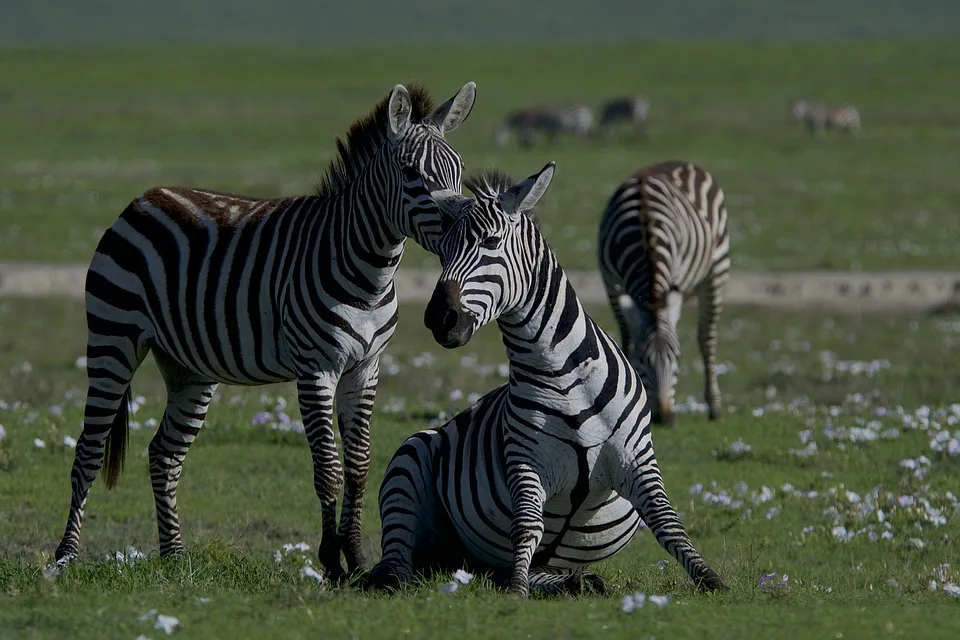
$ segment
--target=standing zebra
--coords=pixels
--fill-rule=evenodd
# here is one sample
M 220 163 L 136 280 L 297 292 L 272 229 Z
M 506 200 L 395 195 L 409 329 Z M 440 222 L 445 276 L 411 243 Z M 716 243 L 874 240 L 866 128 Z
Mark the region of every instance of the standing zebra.
M 558 137 L 564 133 L 570 133 L 579 137 L 586 137 L 593 131 L 594 119 L 592 111 L 584 105 L 574 104 L 557 107 L 536 107 L 517 110 L 509 113 L 494 131 L 494 141 L 497 146 L 503 148 L 509 143 L 512 132 L 517 134 L 521 148 L 528 149 L 532 147 L 535 134 L 542 133 L 550 144 L 556 143 Z
M 407 237 L 434 251 L 441 233 L 441 215 L 432 196 L 460 194 L 463 162 L 444 138 L 467 118 L 475 101 L 475 84 L 469 83 L 436 110 L 425 88 L 397 86 L 337 142 L 338 153 L 319 185 L 317 195 L 266 199 L 187 188 L 152 188 L 130 204 L 105 233 L 93 257 L 86 279 L 88 393 L 83 427 L 71 475 L 72 499 L 65 532 L 55 555 L 59 563 L 77 557 L 83 511 L 89 490 L 106 456 L 106 485 L 114 487 L 124 462 L 131 378 L 151 350 L 166 383 L 168 402 L 160 426 L 149 447 L 149 463 L 156 506 L 161 555 L 182 552 L 176 493 L 185 455 L 200 430 L 218 383 L 253 385 L 296 380 L 301 413 L 313 460 L 315 488 L 322 507 L 322 538 L 318 557 L 331 577 L 342 579 L 341 546 L 350 571 L 363 567 L 359 531 L 369 461 L 369 422 L 377 385 L 379 357 L 397 325 L 397 303 L 393 280 Z M 344 448 L 345 481 L 333 430 L 334 400 Z M 338 532 L 336 510 L 341 485 L 345 489 Z
M 526 595 L 531 586 L 568 590 L 585 576 L 574 569 L 610 556 L 628 544 L 643 519 L 661 545 L 679 561 L 695 582 L 705 589 L 725 589 L 723 582 L 696 551 L 666 494 L 653 448 L 647 399 L 641 381 L 615 342 L 587 315 L 559 263 L 540 232 L 532 210 L 549 186 L 555 166 L 551 161 L 542 171 L 516 185 L 505 173 L 487 172 L 466 182 L 477 201 L 463 203 L 460 214 L 440 244 L 441 275 L 425 314 L 425 322 L 439 344 L 449 349 L 464 346 L 481 326 L 497 320 L 509 358 L 509 381 L 439 428 L 422 431 L 407 439 L 389 463 L 380 492 L 383 557 L 369 576 L 374 587 L 406 583 L 414 572 L 448 568 L 462 562 L 475 569 L 498 572 L 513 594 Z M 598 576 L 586 575 L 593 585 L 603 585 Z
M 611 99 L 604 103 L 600 110 L 601 114 L 599 126 L 600 131 L 608 132 L 617 124 L 625 122 L 631 124 L 642 137 L 647 135 L 646 125 L 649 114 L 649 101 L 640 96 L 625 96 Z
M 684 298 L 696 293 L 699 307 L 698 341 L 704 364 L 706 384 L 705 395 L 711 421 L 721 418 L 721 399 L 716 373 L 717 321 L 722 309 L 722 289 L 727 279 L 730 265 L 726 210 L 723 191 L 709 172 L 690 162 L 670 161 L 645 167 L 623 183 L 610 199 L 600 224 L 598 254 L 601 273 L 612 309 L 621 332 L 623 349 L 640 374 L 647 392 L 655 398 L 653 417 L 655 422 L 670 424 L 674 417 L 674 399 L 680 349 L 677 327 Z
M 843 105 L 837 108 L 830 108 L 823 104 L 804 100 L 796 100 L 791 107 L 791 114 L 793 118 L 805 124 L 812 134 L 830 129 L 835 129 L 852 133 L 857 133 L 860 128 L 860 116 L 859 111 L 855 106 L 848 104 Z

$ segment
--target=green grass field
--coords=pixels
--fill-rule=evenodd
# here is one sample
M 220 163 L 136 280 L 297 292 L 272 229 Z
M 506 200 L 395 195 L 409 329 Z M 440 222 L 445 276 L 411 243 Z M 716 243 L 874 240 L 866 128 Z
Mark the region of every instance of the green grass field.
M 153 609 L 183 623 L 177 637 L 465 637 L 715 637 L 948 638 L 960 631 L 960 603 L 942 588 L 960 581 L 956 560 L 960 521 L 957 485 L 960 457 L 948 454 L 949 438 L 960 439 L 957 358 L 960 324 L 951 318 L 831 317 L 738 310 L 726 314 L 719 348 L 728 417 L 716 426 L 695 411 L 701 386 L 691 317 L 684 317 L 680 399 L 695 396 L 673 430 L 658 430 L 654 439 L 669 491 L 697 545 L 734 588 L 722 596 L 697 595 L 682 570 L 642 531 L 622 554 L 594 568 L 613 586 L 609 596 L 519 603 L 478 580 L 451 594 L 440 593 L 441 580 L 420 584 L 402 596 L 366 597 L 351 589 L 332 589 L 301 576 L 299 570 L 316 552 L 320 519 L 303 435 L 252 423 L 261 410 L 277 416 L 283 401 L 295 403 L 292 384 L 252 389 L 223 387 L 186 465 L 179 498 L 189 556 L 172 562 L 156 558 L 156 532 L 145 456 L 152 422 L 161 416 L 163 392 L 151 358 L 135 380 L 134 392 L 143 396 L 119 488 L 108 494 L 98 482 L 92 493 L 84 531 L 82 560 L 52 580 L 42 575 L 60 537 L 68 503 L 72 451 L 62 437 L 78 437 L 85 380 L 75 361 L 85 350 L 81 305 L 73 301 L 0 301 L 0 420 L 6 431 L 0 452 L 0 637 L 163 638 L 143 616 Z M 373 425 L 374 456 L 365 521 L 365 551 L 370 562 L 379 556 L 379 520 L 374 505 L 385 464 L 402 439 L 441 414 L 466 407 L 472 396 L 499 384 L 503 352 L 495 329 L 486 327 L 463 351 L 440 351 L 422 326 L 419 306 L 402 308 L 400 335 L 390 346 Z M 629 614 L 621 610 L 621 598 L 636 591 L 674 596 L 662 610 L 650 604 Z M 129 566 L 103 557 L 133 545 L 148 557 Z M 766 590 L 757 581 L 768 571 L 788 575 L 789 588 Z M 301 541 L 311 550 L 284 554 L 276 565 L 274 551 Z M 613 327 L 609 311 L 597 307 L 594 314 L 605 327 Z M 746 455 L 731 454 L 739 440 L 752 447 Z M 903 467 L 912 459 L 925 475 Z
M 103 229 L 144 189 L 157 184 L 200 185 L 261 195 L 308 193 L 331 156 L 334 138 L 400 81 L 423 79 L 440 100 L 452 95 L 467 79 L 478 82 L 478 100 L 471 118 L 450 139 L 464 156 L 468 171 L 494 165 L 526 177 L 551 159 L 558 161 L 557 177 L 540 210 L 547 234 L 567 268 L 595 268 L 596 227 L 602 210 L 617 184 L 644 164 L 669 158 L 689 158 L 713 171 L 727 191 L 736 268 L 769 269 L 950 268 L 957 264 L 960 238 L 955 205 L 959 201 L 960 85 L 951 80 L 960 63 L 960 45 L 953 43 L 864 43 L 820 44 L 663 44 L 600 46 L 349 47 L 321 49 L 237 48 L 2 50 L 0 64 L 0 260 L 88 260 Z M 572 141 L 550 148 L 496 150 L 490 136 L 499 119 L 513 107 L 579 99 L 593 105 L 625 91 L 646 94 L 652 102 L 650 142 L 642 143 L 627 136 L 604 144 Z M 812 139 L 786 115 L 789 100 L 800 96 L 859 105 L 864 130 L 858 139 L 832 135 Z M 435 265 L 422 251 L 411 248 L 405 266 Z
M 864 317 L 730 310 L 722 317 L 719 356 L 728 417 L 715 426 L 698 413 L 701 379 L 690 311 L 683 319 L 682 408 L 676 429 L 656 431 L 655 443 L 668 488 L 696 544 L 734 588 L 724 596 L 699 595 L 645 531 L 619 556 L 595 567 L 612 588 L 608 596 L 519 603 L 479 580 L 444 595 L 441 580 L 420 584 L 400 597 L 371 597 L 318 584 L 299 573 L 319 541 L 319 513 L 304 436 L 279 427 L 282 412 L 297 420 L 293 385 L 248 389 L 223 387 L 185 467 L 179 504 L 189 556 L 175 561 L 159 560 L 145 449 L 164 405 L 163 388 L 150 358 L 133 382 L 141 399 L 125 472 L 115 492 L 96 484 L 87 509 L 82 560 L 56 576 L 45 574 L 67 515 L 72 450 L 63 437 L 79 437 L 86 379 L 76 362 L 86 347 L 81 303 L 0 299 L 0 637 L 160 638 L 149 610 L 181 620 L 176 637 L 493 637 L 954 638 L 960 630 L 960 602 L 942 587 L 960 583 L 958 563 L 960 448 L 960 322 L 952 317 Z M 596 225 L 606 200 L 621 180 L 646 163 L 672 158 L 694 159 L 715 173 L 727 192 L 736 269 L 955 268 L 959 254 L 960 85 L 952 80 L 960 61 L 958 43 L 874 44 L 665 44 L 577 47 L 517 46 L 306 49 L 240 48 L 0 50 L 0 261 L 88 261 L 100 235 L 134 196 L 156 184 L 196 185 L 262 195 L 308 192 L 330 158 L 334 138 L 397 83 L 420 78 L 443 100 L 470 79 L 478 83 L 477 108 L 452 139 L 471 171 L 494 165 L 525 177 L 553 158 L 559 171 L 539 211 L 545 232 L 566 268 L 595 268 Z M 376 489 L 388 460 L 403 438 L 502 382 L 503 347 L 490 327 L 462 351 L 441 351 L 422 326 L 422 305 L 403 306 L 400 331 L 388 350 L 373 425 L 374 453 L 365 520 L 365 550 L 370 563 L 380 555 Z M 554 148 L 496 150 L 490 137 L 498 121 L 511 107 L 579 99 L 592 104 L 624 91 L 644 93 L 652 102 L 650 141 L 566 142 Z M 859 105 L 865 127 L 858 138 L 829 135 L 813 139 L 787 118 L 788 101 L 800 96 Z M 671 603 L 624 613 L 620 598 L 635 592 L 673 595 Z M 130 564 L 103 559 L 130 545 L 148 556 Z M 765 589 L 758 581 L 767 572 L 789 575 L 788 588 Z M 434 266 L 437 261 L 411 245 L 404 266 Z M 300 541 L 311 549 L 273 561 L 275 550 Z M 611 313 L 600 307 L 590 310 L 610 330 Z M 273 415 L 267 425 L 253 425 L 261 411 Z

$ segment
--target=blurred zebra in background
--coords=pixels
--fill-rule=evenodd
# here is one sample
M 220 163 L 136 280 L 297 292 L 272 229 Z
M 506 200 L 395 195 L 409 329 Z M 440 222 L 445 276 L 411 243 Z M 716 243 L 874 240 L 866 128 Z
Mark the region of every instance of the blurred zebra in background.
M 811 133 L 815 133 L 833 129 L 857 134 L 861 126 L 859 110 L 851 104 L 845 104 L 837 108 L 831 108 L 821 103 L 801 99 L 793 102 L 791 106 L 791 114 L 793 118 L 805 124 Z
M 611 131 L 614 127 L 623 123 L 628 123 L 643 137 L 647 137 L 647 122 L 649 114 L 649 101 L 641 96 L 623 96 L 608 100 L 600 107 L 600 118 L 598 130 L 605 133 Z
M 580 137 L 587 137 L 594 130 L 594 115 L 590 108 L 581 104 L 556 106 L 541 106 L 516 110 L 507 115 L 494 132 L 494 143 L 502 149 L 508 145 L 513 134 L 516 134 L 521 148 L 527 149 L 532 148 L 536 134 L 541 134 L 549 144 L 555 144 L 560 134 L 570 134 Z
M 691 162 L 668 161 L 643 168 L 623 183 L 610 199 L 600 224 L 598 255 L 601 273 L 615 317 L 621 331 L 623 349 L 640 375 L 647 393 L 653 397 L 653 420 L 666 424 L 672 423 L 680 348 L 677 327 L 684 298 L 695 293 L 698 298 L 698 341 L 705 369 L 705 395 L 711 421 L 721 418 L 721 400 L 716 371 L 717 321 L 722 309 L 722 291 L 730 267 L 727 216 L 722 189 L 710 173 Z

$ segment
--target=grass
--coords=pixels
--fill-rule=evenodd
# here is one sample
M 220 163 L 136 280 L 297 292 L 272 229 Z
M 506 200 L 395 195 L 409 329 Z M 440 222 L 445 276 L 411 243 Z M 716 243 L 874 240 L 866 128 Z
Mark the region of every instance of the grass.
M 132 435 L 127 468 L 118 488 L 108 494 L 98 482 L 91 496 L 83 538 L 83 559 L 51 581 L 42 575 L 63 529 L 72 452 L 61 437 L 78 435 L 85 380 L 74 360 L 84 352 L 81 304 L 50 300 L 0 301 L 0 421 L 6 429 L 0 455 L 0 637 L 163 637 L 143 615 L 152 609 L 181 620 L 180 637 L 470 637 L 770 637 L 956 637 L 960 605 L 939 587 L 945 582 L 960 583 L 957 567 L 936 569 L 955 560 L 960 528 L 960 507 L 954 494 L 960 458 L 933 451 L 931 441 L 939 430 L 957 431 L 960 410 L 948 406 L 958 393 L 960 322 L 956 318 L 833 317 L 740 310 L 726 312 L 719 346 L 728 416 L 719 426 L 708 423 L 689 400 L 676 429 L 656 431 L 655 441 L 668 489 L 697 545 L 734 588 L 728 595 L 710 596 L 696 594 L 682 570 L 660 549 L 644 531 L 620 555 L 595 567 L 613 589 L 609 596 L 521 603 L 498 593 L 481 579 L 444 596 L 437 581 L 420 583 L 400 597 L 366 597 L 351 589 L 332 589 L 300 576 L 299 569 L 315 552 L 320 523 L 303 436 L 251 423 L 257 411 L 277 412 L 278 397 L 294 402 L 292 384 L 250 389 L 223 387 L 186 465 L 179 502 L 189 556 L 175 561 L 156 557 L 156 532 L 144 450 L 162 410 L 162 388 L 151 358 L 136 377 L 134 391 L 144 396 Z M 379 526 L 374 500 L 383 468 L 402 439 L 440 414 L 466 407 L 472 396 L 498 384 L 503 351 L 494 328 L 483 329 L 468 347 L 454 352 L 439 350 L 420 323 L 420 307 L 403 307 L 399 337 L 389 346 L 373 429 L 373 463 L 365 522 L 365 552 L 370 562 L 378 558 Z M 679 398 L 701 393 L 692 316 L 682 318 L 683 368 Z M 663 610 L 649 605 L 628 615 L 621 610 L 620 597 L 638 591 L 674 596 Z M 148 556 L 130 566 L 101 559 L 132 544 Z M 789 589 L 764 590 L 757 581 L 766 571 L 789 575 Z M 291 552 L 277 565 L 272 556 L 283 544 L 304 541 L 312 548 L 305 554 Z M 931 461 L 923 478 L 900 464 L 924 455 Z M 613 327 L 607 309 L 591 310 L 604 326 Z M 803 458 L 804 438 L 817 443 L 816 454 Z M 884 525 L 868 506 L 873 500 L 884 512 Z M 935 526 L 931 509 L 941 509 L 946 522 Z M 737 441 L 751 445 L 749 453 L 733 454 Z M 913 496 L 917 505 L 900 504 L 901 496 Z M 893 539 L 871 540 L 888 530 Z
M 960 192 L 958 155 L 960 85 L 949 80 L 960 63 L 960 45 L 954 42 L 902 43 L 865 42 L 798 44 L 661 44 L 593 46 L 432 46 L 305 49 L 284 48 L 106 48 L 0 50 L 0 260 L 88 261 L 102 232 L 133 197 L 154 184 L 199 185 L 266 196 L 308 192 L 333 153 L 333 139 L 397 83 L 420 78 L 443 100 L 470 79 L 479 83 L 475 113 L 450 139 L 462 152 L 469 172 L 493 164 L 525 177 L 553 158 L 558 163 L 557 177 L 541 208 L 545 231 L 567 268 L 595 268 L 596 227 L 606 201 L 619 182 L 646 163 L 677 157 L 699 161 L 716 175 L 728 195 L 735 268 L 768 269 L 952 268 L 957 263 L 960 240 L 955 208 Z M 554 148 L 496 150 L 491 141 L 492 130 L 509 109 L 544 102 L 579 100 L 595 105 L 608 96 L 638 91 L 652 100 L 650 140 L 641 144 L 627 136 L 603 143 L 567 141 Z M 858 105 L 865 126 L 859 139 L 832 135 L 812 139 L 786 117 L 788 101 L 799 96 Z M 435 265 L 434 259 L 411 247 L 405 266 Z

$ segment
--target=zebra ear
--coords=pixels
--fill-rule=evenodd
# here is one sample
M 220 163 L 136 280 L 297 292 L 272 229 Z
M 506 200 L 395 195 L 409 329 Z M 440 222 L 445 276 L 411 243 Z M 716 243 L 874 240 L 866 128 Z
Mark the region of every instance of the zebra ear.
M 511 221 L 516 222 L 523 213 L 532 210 L 544 195 L 553 177 L 556 162 L 551 161 L 538 173 L 509 188 L 499 196 L 499 202 L 504 212 Z
M 465 84 L 458 93 L 437 108 L 431 116 L 431 120 L 440 130 L 444 134 L 452 131 L 459 127 L 467 118 L 471 112 L 476 98 L 476 84 L 472 81 Z
M 390 94 L 388 102 L 388 112 L 389 130 L 391 138 L 395 140 L 402 136 L 411 125 L 412 105 L 409 93 L 403 85 L 398 84 L 393 89 Z

